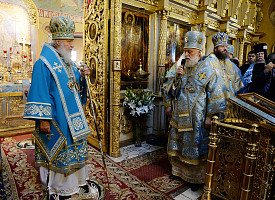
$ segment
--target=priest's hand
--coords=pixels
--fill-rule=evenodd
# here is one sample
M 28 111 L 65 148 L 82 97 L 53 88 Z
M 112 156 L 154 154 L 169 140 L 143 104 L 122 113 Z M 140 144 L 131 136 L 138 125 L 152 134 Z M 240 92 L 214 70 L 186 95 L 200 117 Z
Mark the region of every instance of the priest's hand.
M 183 75 L 185 70 L 185 66 L 183 69 L 183 66 L 179 66 L 177 69 L 176 74 L 177 78 L 179 75 Z
M 50 122 L 46 120 L 41 120 L 40 123 L 40 131 L 47 133 L 50 133 L 51 129 L 50 131 Z
M 82 77 L 89 76 L 90 75 L 90 71 L 87 65 L 83 65 L 80 69 L 80 72 Z
M 207 129 L 211 128 L 211 118 L 210 117 L 206 117 L 205 122 L 205 128 Z

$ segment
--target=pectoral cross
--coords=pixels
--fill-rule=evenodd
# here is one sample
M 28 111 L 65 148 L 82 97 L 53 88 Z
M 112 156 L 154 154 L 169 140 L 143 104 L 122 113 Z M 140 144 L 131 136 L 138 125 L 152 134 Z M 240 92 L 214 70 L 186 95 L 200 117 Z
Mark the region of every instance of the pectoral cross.
M 54 62 L 55 67 L 52 68 L 55 70 L 57 69 L 59 73 L 60 72 L 62 71 L 62 66 L 60 65 L 57 64 L 59 63 Z
M 50 132 L 51 133 L 46 133 L 44 134 L 48 137 L 49 141 L 53 135 L 54 137 L 54 134 Z
M 206 79 L 206 72 L 205 72 L 198 74 L 199 76 L 199 80 Z

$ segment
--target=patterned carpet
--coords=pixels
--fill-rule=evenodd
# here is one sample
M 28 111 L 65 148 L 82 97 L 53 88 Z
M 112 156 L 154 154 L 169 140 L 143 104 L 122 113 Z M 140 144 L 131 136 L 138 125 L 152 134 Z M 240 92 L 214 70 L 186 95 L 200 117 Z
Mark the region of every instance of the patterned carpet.
M 92 147 L 89 147 L 89 153 L 88 166 L 90 179 L 95 180 L 105 186 L 105 200 L 109 199 L 114 200 L 119 199 L 123 200 L 140 199 L 172 199 L 168 195 L 179 188 L 184 186 L 183 182 L 169 180 L 168 175 L 170 170 L 170 166 L 164 149 L 146 154 L 132 159 L 117 163 L 116 163 L 106 156 L 106 162 L 108 170 L 108 177 L 110 189 L 107 188 L 107 181 L 103 167 L 100 152 L 96 149 Z M 29 139 L 31 135 L 25 135 L 23 136 L 19 136 L 3 138 L 1 140 L 1 150 L 3 162 L 3 179 L 8 200 L 13 200 L 21 199 L 24 200 L 30 199 L 34 200 L 39 199 L 43 199 L 43 192 L 39 177 L 39 170 L 34 165 L 34 151 Z

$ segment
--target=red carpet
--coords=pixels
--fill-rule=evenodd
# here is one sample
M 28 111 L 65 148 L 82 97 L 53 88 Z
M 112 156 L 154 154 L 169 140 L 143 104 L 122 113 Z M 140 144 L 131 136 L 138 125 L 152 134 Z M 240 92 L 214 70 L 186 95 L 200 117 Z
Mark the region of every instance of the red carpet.
M 168 178 L 171 173 L 171 166 L 166 153 L 166 148 L 161 149 L 153 152 L 147 153 L 143 155 L 118 163 L 121 166 L 130 173 L 140 179 L 140 180 L 161 191 L 168 195 L 173 192 L 186 185 L 184 182 L 179 180 L 172 180 Z
M 95 180 L 105 186 L 105 200 L 109 199 L 114 200 L 119 199 L 123 200 L 140 199 L 172 199 L 167 195 L 183 186 L 183 182 L 171 181 L 168 179 L 168 175 L 171 169 L 166 156 L 166 159 L 162 151 L 154 152 L 126 161 L 117 164 L 107 157 L 106 158 L 106 163 L 108 167 L 108 175 L 110 190 L 107 187 L 107 183 L 106 178 L 102 164 L 101 156 L 98 150 L 92 147 L 89 147 L 89 156 L 88 163 L 90 179 Z M 28 200 L 43 199 L 43 192 L 39 177 L 39 170 L 34 165 L 34 150 L 32 149 L 22 149 L 17 146 L 19 142 L 30 137 L 32 135 L 26 135 L 20 136 L 1 138 L 1 147 L 3 162 L 3 179 L 8 199 L 17 200 L 17 199 Z M 28 143 L 24 146 L 28 148 Z

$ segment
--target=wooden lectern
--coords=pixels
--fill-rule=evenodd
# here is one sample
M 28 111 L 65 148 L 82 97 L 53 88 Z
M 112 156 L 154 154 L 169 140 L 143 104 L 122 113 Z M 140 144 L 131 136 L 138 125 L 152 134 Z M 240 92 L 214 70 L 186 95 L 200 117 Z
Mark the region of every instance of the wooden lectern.
M 275 103 L 255 93 L 247 93 L 228 99 L 225 118 L 219 122 L 217 116 L 213 117 L 210 134 L 209 151 L 207 162 L 207 167 L 205 183 L 202 200 L 218 199 L 233 200 L 264 200 L 275 199 L 274 193 L 275 189 L 274 175 L 275 167 L 275 161 L 274 157 L 275 151 Z

